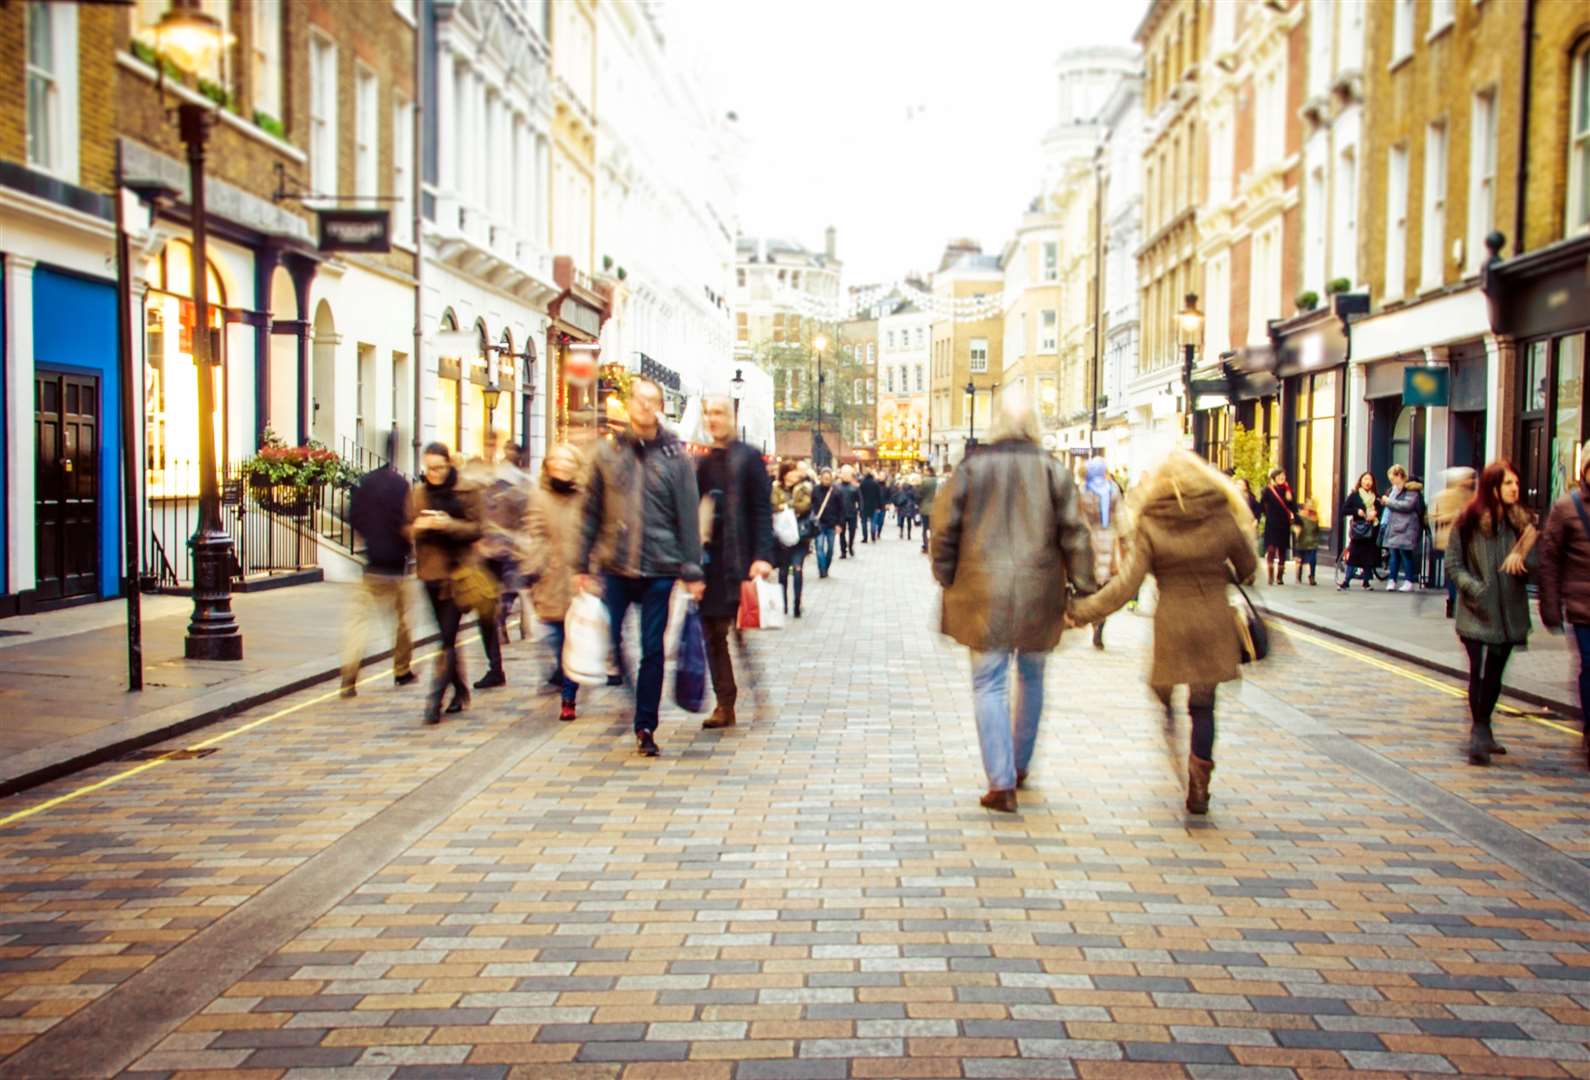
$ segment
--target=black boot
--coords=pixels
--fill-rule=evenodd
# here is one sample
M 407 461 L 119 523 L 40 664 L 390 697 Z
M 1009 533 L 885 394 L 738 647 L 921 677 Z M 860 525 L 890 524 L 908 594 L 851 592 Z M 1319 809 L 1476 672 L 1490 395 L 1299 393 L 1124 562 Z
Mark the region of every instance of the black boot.
M 1489 724 L 1482 725 L 1477 723 L 1471 726 L 1471 731 L 1467 754 L 1469 763 L 1478 766 L 1485 766 L 1490 764 L 1492 738 Z

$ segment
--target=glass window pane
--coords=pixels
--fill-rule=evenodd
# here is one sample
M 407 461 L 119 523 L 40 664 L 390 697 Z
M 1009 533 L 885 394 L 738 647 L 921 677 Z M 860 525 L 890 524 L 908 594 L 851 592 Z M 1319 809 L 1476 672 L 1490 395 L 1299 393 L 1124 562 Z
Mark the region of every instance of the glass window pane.
M 1585 353 L 1585 335 L 1575 335 L 1558 340 L 1557 367 L 1556 371 L 1557 393 L 1552 452 L 1551 497 L 1554 501 L 1570 489 L 1576 475 L 1575 464 L 1576 452 L 1583 436 L 1583 423 L 1581 414 Z
M 1336 479 L 1336 444 L 1338 432 L 1337 425 L 1331 420 L 1321 420 L 1311 424 L 1310 470 L 1308 492 L 1317 507 L 1322 528 L 1328 529 L 1333 520 L 1337 501 L 1335 489 Z
M 52 33 L 50 4 L 35 1 L 29 5 L 27 13 L 28 31 L 28 62 L 31 66 L 53 74 L 55 67 L 53 60 L 53 37 Z
M 1536 341 L 1529 344 L 1526 362 L 1525 411 L 1544 411 L 1548 397 L 1548 341 Z
M 1313 402 L 1313 418 L 1335 418 L 1337 411 L 1337 372 L 1333 371 L 1314 375 Z

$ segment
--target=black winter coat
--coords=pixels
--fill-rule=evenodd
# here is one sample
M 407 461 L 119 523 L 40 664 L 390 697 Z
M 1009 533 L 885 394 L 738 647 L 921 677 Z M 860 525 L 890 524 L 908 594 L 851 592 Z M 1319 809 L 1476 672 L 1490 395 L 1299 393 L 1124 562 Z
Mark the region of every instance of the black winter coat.
M 819 484 L 814 490 L 813 496 L 814 506 L 819 512 L 818 523 L 821 528 L 835 528 L 841 525 L 847 517 L 845 496 L 842 485 L 836 484 L 826 487 Z
M 775 555 L 770 488 L 761 456 L 744 442 L 735 441 L 725 448 L 715 448 L 697 461 L 697 481 L 702 497 L 714 501 L 711 533 L 703 542 L 706 591 L 700 608 L 705 616 L 728 617 L 738 611 L 740 583 L 747 579 L 752 564 L 758 560 L 773 564 Z
M 410 485 L 394 468 L 384 467 L 370 472 L 361 479 L 352 494 L 349 512 L 350 523 L 366 543 L 367 570 L 382 574 L 404 574 L 411 549 L 409 503 Z
M 1289 486 L 1277 488 L 1272 484 L 1266 486 L 1261 493 L 1260 502 L 1264 522 L 1263 531 L 1263 540 L 1266 548 L 1277 547 L 1284 552 L 1291 547 L 1291 527 L 1296 511 L 1296 504 Z
M 873 476 L 865 476 L 860 483 L 861 510 L 864 515 L 870 515 L 884 507 L 884 491 L 879 482 Z

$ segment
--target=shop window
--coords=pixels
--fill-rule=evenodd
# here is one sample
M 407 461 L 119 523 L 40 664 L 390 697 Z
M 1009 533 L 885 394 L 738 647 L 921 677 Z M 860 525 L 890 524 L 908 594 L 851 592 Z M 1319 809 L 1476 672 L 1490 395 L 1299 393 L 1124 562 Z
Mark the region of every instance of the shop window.
M 1554 378 L 1556 395 L 1552 434 L 1552 465 L 1550 499 L 1555 501 L 1572 488 L 1581 468 L 1577 456 L 1584 431 L 1582 413 L 1586 337 L 1582 333 L 1558 339 Z
M 200 432 L 198 401 L 198 371 L 194 357 L 197 311 L 192 299 L 191 246 L 185 241 L 173 238 L 146 267 L 145 276 L 151 284 L 144 307 L 145 339 L 144 396 L 147 495 L 151 498 L 192 497 L 198 494 L 198 447 Z M 209 338 L 217 419 L 227 415 L 225 388 L 225 290 L 212 261 L 208 268 Z
M 1295 461 L 1289 466 L 1289 477 L 1299 500 L 1314 499 L 1322 527 L 1330 528 L 1337 502 L 1337 445 L 1339 429 L 1338 408 L 1338 372 L 1333 371 L 1295 377 L 1293 399 Z
M 1590 228 L 1590 39 L 1586 39 L 1579 47 L 1572 61 L 1572 89 L 1569 142 L 1569 165 L 1566 234 L 1571 235 Z
M 1412 477 L 1419 474 L 1412 460 L 1414 443 L 1417 437 L 1416 422 L 1419 418 L 1419 408 L 1412 406 L 1405 406 L 1399 412 L 1393 426 L 1390 444 L 1390 465 L 1401 465 Z
M 1529 344 L 1526 354 L 1525 375 L 1525 399 L 1523 407 L 1525 412 L 1536 413 L 1542 412 L 1546 409 L 1550 384 L 1549 371 L 1549 343 L 1545 341 L 1536 341 Z

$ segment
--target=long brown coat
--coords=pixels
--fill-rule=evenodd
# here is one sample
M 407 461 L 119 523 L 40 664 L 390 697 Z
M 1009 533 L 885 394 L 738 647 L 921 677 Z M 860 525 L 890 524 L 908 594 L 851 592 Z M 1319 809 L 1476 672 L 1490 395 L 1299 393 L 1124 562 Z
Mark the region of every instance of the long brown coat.
M 548 622 L 563 622 L 573 597 L 572 578 L 583 526 L 584 493 L 580 486 L 569 492 L 560 492 L 553 488 L 548 477 L 543 473 L 530 496 L 525 518 L 525 548 L 521 563 L 525 573 L 536 580 L 530 591 L 532 603 L 539 618 Z
M 1155 575 L 1159 596 L 1154 621 L 1153 661 L 1149 681 L 1152 686 L 1212 685 L 1238 678 L 1241 646 L 1227 588 L 1231 578 L 1229 563 L 1242 581 L 1250 580 L 1258 565 L 1250 533 L 1236 521 L 1227 492 L 1210 487 L 1176 496 L 1173 492 L 1151 500 L 1140 509 L 1131 552 L 1119 575 L 1099 592 L 1076 602 L 1072 617 L 1081 622 L 1094 622 L 1124 605 L 1139 589 L 1148 573 Z
M 1047 651 L 1053 649 L 1061 637 L 1069 582 L 1075 582 L 1078 593 L 1091 593 L 1095 587 L 1095 571 L 1088 530 L 1079 513 L 1077 490 L 1069 472 L 1036 445 L 1018 440 L 1001 441 L 967 458 L 935 500 L 931 536 L 933 573 L 943 588 L 941 631 L 973 650 Z

